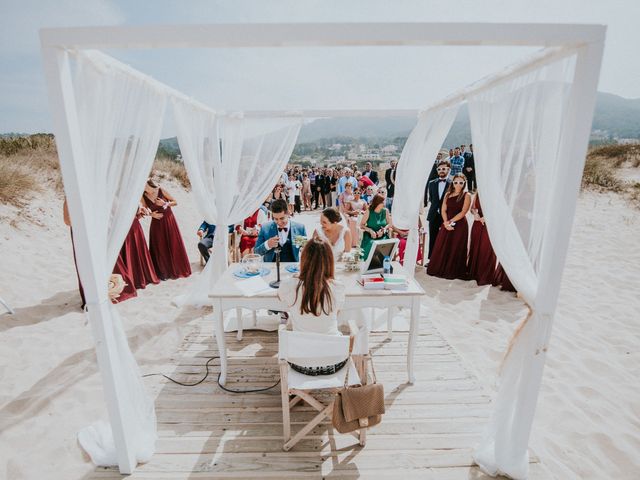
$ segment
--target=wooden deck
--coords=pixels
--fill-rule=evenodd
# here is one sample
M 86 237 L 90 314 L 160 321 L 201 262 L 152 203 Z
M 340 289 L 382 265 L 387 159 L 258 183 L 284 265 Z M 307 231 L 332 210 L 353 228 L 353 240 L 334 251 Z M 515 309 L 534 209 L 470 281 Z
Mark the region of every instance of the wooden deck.
M 371 344 L 378 378 L 385 386 L 387 410 L 382 423 L 369 431 L 366 447 L 360 447 L 352 436 L 334 433 L 328 424 L 324 424 L 288 452 L 282 451 L 282 423 L 279 386 L 265 393 L 253 394 L 230 394 L 219 389 L 216 382 L 219 370 L 217 360 L 208 379 L 197 387 L 183 387 L 152 376 L 148 385 L 155 384 L 159 439 L 156 453 L 149 463 L 141 465 L 129 479 L 277 478 L 385 478 L 462 480 L 487 478 L 472 463 L 471 452 L 491 411 L 490 397 L 459 357 L 426 318 L 422 317 L 415 358 L 417 382 L 412 386 L 406 384 L 406 351 L 407 333 L 397 331 L 390 342 L 383 333 L 372 334 Z M 276 332 L 246 331 L 242 341 L 238 342 L 233 334 L 227 334 L 227 344 L 230 350 L 228 387 L 238 389 L 272 385 L 279 377 L 276 357 L 277 337 Z M 191 382 L 201 378 L 207 358 L 216 354 L 212 325 L 201 319 L 187 337 L 173 365 L 158 367 L 180 381 Z M 301 420 L 310 419 L 316 412 L 304 406 L 292 411 L 292 429 L 296 432 Z M 552 477 L 532 454 L 530 479 L 547 479 Z M 88 479 L 122 479 L 115 469 L 98 468 Z

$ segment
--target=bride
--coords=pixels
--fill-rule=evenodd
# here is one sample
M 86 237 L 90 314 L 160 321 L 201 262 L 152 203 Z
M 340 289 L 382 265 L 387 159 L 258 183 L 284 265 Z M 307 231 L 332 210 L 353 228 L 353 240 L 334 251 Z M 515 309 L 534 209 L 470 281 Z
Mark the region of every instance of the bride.
M 351 251 L 352 240 L 349 228 L 341 222 L 342 217 L 337 209 L 332 206 L 323 210 L 320 217 L 321 228 L 314 231 L 314 236 L 322 239 L 328 242 L 331 246 L 335 261 L 339 261 L 343 253 Z

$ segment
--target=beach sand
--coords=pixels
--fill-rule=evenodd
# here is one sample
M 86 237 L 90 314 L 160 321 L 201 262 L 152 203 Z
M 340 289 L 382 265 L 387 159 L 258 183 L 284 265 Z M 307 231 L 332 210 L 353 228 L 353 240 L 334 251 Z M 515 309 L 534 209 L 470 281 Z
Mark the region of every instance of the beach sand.
M 638 292 L 640 285 L 640 212 L 628 209 L 620 196 L 587 192 L 580 196 L 572 240 L 530 446 L 557 479 L 633 479 L 640 473 L 640 352 L 640 298 Z M 16 315 L 0 314 L 0 479 L 81 479 L 95 468 L 77 445 L 78 430 L 106 414 L 90 329 L 80 307 L 68 230 L 61 218 L 62 200 L 49 191 L 39 195 L 19 218 L 12 207 L 0 206 L 0 247 L 1 257 L 0 296 L 14 307 Z M 474 282 L 448 281 L 432 278 L 421 272 L 417 275 L 428 293 L 423 302 L 438 329 L 468 363 L 490 391 L 494 391 L 498 367 L 512 331 L 526 309 L 514 295 L 491 287 L 477 287 Z M 150 286 L 119 306 L 131 347 L 144 373 L 155 372 L 170 361 L 199 311 L 171 307 L 171 299 L 188 289 L 194 277 Z M 168 188 L 180 204 L 174 208 L 195 271 L 199 269 L 195 232 L 201 220 L 190 195 L 173 183 Z M 158 390 L 159 377 L 144 379 L 152 393 Z

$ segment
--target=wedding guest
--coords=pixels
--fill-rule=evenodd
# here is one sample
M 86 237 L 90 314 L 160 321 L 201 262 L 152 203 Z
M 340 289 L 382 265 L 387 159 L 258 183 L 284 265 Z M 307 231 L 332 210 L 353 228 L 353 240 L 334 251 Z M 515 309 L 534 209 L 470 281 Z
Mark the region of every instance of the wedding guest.
M 393 199 L 395 191 L 395 185 L 396 173 L 397 161 L 393 160 L 390 163 L 390 168 L 385 171 L 386 195 L 386 199 L 385 204 L 386 208 L 390 210 L 392 207 Z
M 347 218 L 346 212 L 350 209 L 350 202 L 354 199 L 353 190 L 353 185 L 350 183 L 346 183 L 344 192 L 340 194 L 339 199 L 339 210 L 345 219 Z
M 365 169 L 362 176 L 366 176 L 369 180 L 371 180 L 373 184 L 377 185 L 378 183 L 378 176 L 377 172 L 372 169 L 372 163 L 370 162 L 366 162 L 365 167 Z
M 312 198 L 313 205 L 313 209 L 320 208 L 321 201 L 325 209 L 324 201 L 324 197 L 322 192 L 324 181 L 324 174 L 322 169 L 318 169 L 317 172 L 314 172 L 314 181 L 312 185 L 313 199 Z
M 338 199 L 339 203 L 341 194 L 345 192 L 346 187 L 347 183 L 351 184 L 352 188 L 357 185 L 357 181 L 350 169 L 345 168 L 343 174 L 338 181 Z
M 139 220 L 142 217 L 150 215 L 152 211 L 140 204 L 121 250 L 121 255 L 125 264 L 130 272 L 133 285 L 136 289 L 144 289 L 149 284 L 158 284 L 160 281 L 156 274 L 149 250 L 144 232 Z
M 241 235 L 239 249 L 243 258 L 247 254 L 252 253 L 255 246 L 260 229 L 262 224 L 266 223 L 267 217 L 263 210 L 259 208 L 250 216 L 244 220 L 242 225 L 236 225 L 236 231 Z
M 474 217 L 474 221 L 471 234 L 468 261 L 468 267 L 469 279 L 476 280 L 478 285 L 484 285 L 491 284 L 495 277 L 496 266 L 497 260 L 491 244 L 485 222 L 479 198 L 477 194 L 472 203 L 471 212 Z
M 212 248 L 215 236 L 216 226 L 208 223 L 204 219 L 197 231 L 197 235 L 200 240 L 199 241 L 197 247 L 205 261 L 205 263 L 209 261 L 210 255 L 209 250 Z
M 303 204 L 303 209 L 307 210 L 311 210 L 312 200 L 312 196 L 311 183 L 308 175 L 306 172 L 302 174 L 302 186 L 301 193 Z M 314 179 L 315 182 L 315 176 Z
M 143 199 L 146 205 L 151 211 L 152 218 L 149 235 L 149 249 L 156 273 L 160 280 L 173 279 L 191 276 L 191 268 L 188 257 L 178 225 L 172 211 L 172 207 L 176 206 L 177 202 L 168 192 L 161 188 L 153 180 L 149 179 L 146 184 Z
M 85 309 L 86 303 L 83 287 L 81 282 L 77 265 L 77 261 L 76 257 L 74 240 L 73 235 L 73 230 L 72 226 L 66 198 L 65 197 L 63 205 L 63 220 L 65 224 L 70 228 L 70 233 L 74 262 L 74 266 L 75 266 L 78 284 L 78 289 L 81 299 L 81 309 Z
M 311 238 L 303 249 L 299 275 L 283 279 L 277 294 L 281 301 L 288 305 L 291 325 L 294 331 L 306 332 L 330 335 L 339 335 L 337 313 L 344 306 L 346 290 L 343 283 L 335 279 L 335 266 L 332 251 L 329 244 L 320 238 Z M 330 375 L 345 366 L 348 358 L 335 364 L 312 366 L 301 366 L 290 363 L 292 369 L 307 375 Z
M 329 178 L 329 188 L 330 202 L 330 206 L 337 206 L 337 185 L 339 177 L 336 169 L 333 169 Z
M 323 209 L 331 206 L 331 170 L 328 168 L 324 168 L 322 176 L 322 180 L 320 183 L 320 198 L 322 201 L 322 207 Z
M 362 200 L 366 203 L 369 204 L 375 193 L 375 188 L 374 186 L 371 186 L 367 187 L 363 194 L 361 196 Z
M 433 180 L 437 178 L 438 178 L 437 168 L 439 163 L 443 158 L 443 153 L 439 152 L 437 155 L 430 172 L 427 182 L 428 183 Z
M 361 199 L 361 190 L 357 187 L 354 191 L 353 198 L 349 203 L 349 208 L 345 212 L 349 229 L 351 234 L 352 244 L 353 247 L 357 247 L 360 243 L 360 219 L 365 212 L 368 206 L 367 202 Z
M 363 258 L 367 259 L 373 240 L 388 239 L 388 230 L 391 226 L 391 215 L 384 205 L 385 201 L 384 197 L 377 193 L 372 200 L 369 207 L 365 212 L 360 222 L 360 228 L 363 232 L 362 240 L 360 246 L 363 251 Z
M 132 268 L 125 263 L 121 249 L 113 269 L 113 273 L 121 275 L 125 284 L 123 290 L 116 297 L 112 299 L 112 303 L 118 303 L 137 296 L 136 288 L 134 284 Z
M 477 189 L 476 177 L 475 168 L 475 163 L 473 149 L 473 144 L 469 144 L 470 151 L 463 154 L 465 165 L 464 169 L 464 173 L 467 179 L 468 188 L 470 192 L 475 192 Z
M 460 172 L 454 176 L 442 203 L 442 215 L 443 223 L 438 233 L 430 261 L 427 268 L 427 274 L 448 279 L 466 279 L 468 229 L 468 225 L 465 217 L 470 208 L 471 198 L 469 193 L 465 191 L 466 177 Z
M 407 241 L 409 234 L 409 230 L 403 229 L 398 229 L 397 227 L 393 227 L 393 231 L 395 232 L 395 237 L 399 239 L 398 248 L 398 259 L 401 265 L 404 265 L 404 259 L 406 248 Z M 416 259 L 416 263 L 421 265 L 423 257 L 423 250 L 419 244 Z M 419 235 L 422 231 L 422 221 L 420 215 L 418 218 L 418 223 Z
M 429 245 L 427 258 L 430 259 L 442 221 L 441 209 L 444 196 L 451 183 L 449 179 L 450 163 L 446 160 L 441 160 L 438 164 L 437 170 L 438 178 L 429 182 L 425 190 L 424 199 L 424 206 L 429 207 L 427 215 L 427 220 L 429 224 Z
M 349 228 L 342 223 L 342 218 L 337 208 L 333 207 L 328 207 L 322 211 L 320 218 L 320 229 L 315 231 L 314 235 L 328 242 L 331 247 L 335 261 L 339 261 L 343 253 L 351 251 L 352 237 Z
M 296 196 L 299 202 L 299 196 L 297 186 L 296 174 L 292 173 L 289 175 L 289 179 L 286 185 L 287 190 L 288 204 L 288 211 L 290 216 L 294 215 L 296 208 Z
M 464 158 L 460 154 L 460 148 L 456 147 L 454 150 L 454 156 L 449 159 L 451 166 L 451 175 L 454 176 L 458 174 L 463 173 L 465 162 Z
M 294 241 L 297 236 L 306 237 L 306 230 L 304 225 L 295 222 L 290 219 L 287 208 L 287 204 L 281 200 L 275 200 L 271 205 L 272 221 L 265 223 L 260 230 L 254 250 L 256 254 L 262 255 L 265 262 L 274 262 L 276 246 L 280 248 L 280 260 L 283 262 L 299 262 L 299 247 L 295 245 Z
M 361 191 L 365 190 L 368 187 L 373 187 L 375 184 L 369 178 L 364 175 L 362 175 L 358 178 L 358 182 L 357 187 L 361 189 Z

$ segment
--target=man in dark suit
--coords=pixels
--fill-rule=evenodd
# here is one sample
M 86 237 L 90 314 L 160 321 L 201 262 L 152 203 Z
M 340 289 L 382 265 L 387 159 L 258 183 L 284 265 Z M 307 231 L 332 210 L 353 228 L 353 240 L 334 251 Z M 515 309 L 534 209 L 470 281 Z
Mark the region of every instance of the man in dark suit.
M 427 182 L 429 182 L 433 180 L 434 179 L 438 178 L 437 167 L 440 162 L 441 161 L 443 156 L 442 152 L 439 152 L 432 166 Z
M 315 203 L 314 209 L 320 208 L 320 202 L 322 202 L 322 209 L 326 208 L 325 202 L 325 198 L 323 192 L 324 185 L 325 181 L 324 171 L 323 169 L 319 169 L 316 174 L 315 179 L 315 185 L 312 185 L 312 189 L 314 190 L 313 195 Z
M 467 179 L 467 187 L 470 192 L 474 192 L 477 190 L 477 186 L 475 168 L 475 163 L 473 151 L 473 145 L 471 144 L 469 145 L 470 151 L 463 154 L 465 161 L 465 166 L 463 172 Z
M 263 225 L 258 236 L 254 252 L 259 255 L 262 255 L 265 262 L 275 262 L 275 255 L 276 247 L 280 247 L 280 261 L 285 262 L 299 262 L 299 248 L 295 245 L 294 241 L 297 236 L 306 237 L 306 230 L 304 225 L 291 221 L 289 217 L 287 204 L 284 200 L 278 199 L 271 202 L 271 211 L 273 220 Z
M 365 170 L 362 174 L 367 177 L 376 185 L 378 184 L 378 176 L 377 172 L 372 169 L 372 163 L 368 161 L 365 165 Z
M 390 168 L 385 171 L 385 177 L 387 196 L 385 207 L 390 210 L 391 209 L 395 190 L 396 169 L 397 161 L 393 160 L 390 163 Z
M 443 222 L 442 218 L 441 209 L 442 202 L 446 192 L 451 182 L 448 177 L 450 170 L 450 163 L 446 160 L 441 160 L 438 164 L 437 168 L 438 178 L 430 181 L 425 188 L 424 203 L 425 207 L 429 206 L 427 217 L 429 224 L 429 243 L 428 258 L 430 258 L 439 229 Z

